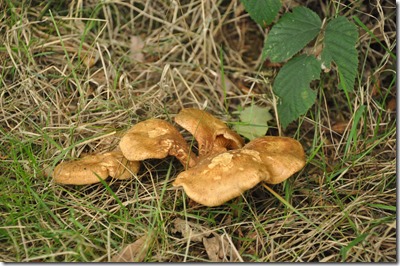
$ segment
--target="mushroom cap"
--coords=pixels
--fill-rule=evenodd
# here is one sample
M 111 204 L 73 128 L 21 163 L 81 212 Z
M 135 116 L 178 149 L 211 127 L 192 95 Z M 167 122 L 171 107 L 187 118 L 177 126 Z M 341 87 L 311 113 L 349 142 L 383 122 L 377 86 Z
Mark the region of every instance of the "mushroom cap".
M 124 180 L 132 178 L 132 174 L 137 174 L 139 170 L 140 166 L 140 162 L 138 161 L 130 161 L 125 158 L 121 151 L 115 151 L 111 152 L 105 154 L 108 156 L 105 158 L 103 163 L 107 165 L 109 172 L 109 176 L 110 176 L 117 179 Z
M 202 160 L 194 167 L 179 174 L 173 183 L 174 187 L 182 186 L 189 198 L 203 205 L 212 207 L 221 205 L 230 200 L 241 195 L 245 191 L 252 188 L 264 179 L 269 176 L 268 170 L 263 163 L 257 151 L 240 149 L 236 150 L 232 150 L 220 153 Z
M 244 140 L 240 135 L 233 131 L 222 121 L 202 110 L 191 108 L 184 108 L 175 117 L 175 122 L 190 132 L 194 137 L 198 143 L 199 147 L 199 155 L 203 156 L 216 153 L 230 149 L 236 149 L 241 148 L 244 144 Z
M 109 153 L 88 155 L 78 160 L 63 162 L 56 166 L 53 173 L 53 178 L 56 183 L 65 184 L 71 184 L 80 185 L 91 184 L 99 182 L 99 178 L 104 180 L 109 176 L 119 179 L 127 179 L 131 177 L 132 173 L 137 173 L 139 169 L 140 163 L 136 161 L 128 161 L 120 151 L 107 152 Z
M 159 119 L 149 119 L 139 123 L 130 128 L 121 139 L 119 146 L 123 154 L 128 160 L 135 161 L 141 161 L 147 159 L 161 159 L 171 155 L 176 156 L 185 167 L 188 163 L 190 167 L 196 163 L 196 155 L 190 152 L 188 145 L 185 140 L 176 128 L 166 121 Z
M 271 184 L 277 184 L 282 182 L 300 170 L 305 166 L 306 162 L 305 152 L 300 142 L 292 138 L 287 137 L 265 136 L 253 140 L 244 146 L 243 149 L 255 151 L 258 151 L 265 166 L 268 168 L 269 176 L 264 178 L 264 182 Z
M 262 181 L 272 184 L 276 184 L 282 182 L 299 170 L 305 165 L 305 156 L 304 151 L 300 143 L 294 139 L 283 137 L 261 137 L 250 142 L 241 149 L 226 151 L 204 158 L 194 167 L 179 174 L 173 184 L 176 187 L 182 186 L 190 199 L 207 206 L 218 206 L 240 195 L 245 191 L 255 186 Z

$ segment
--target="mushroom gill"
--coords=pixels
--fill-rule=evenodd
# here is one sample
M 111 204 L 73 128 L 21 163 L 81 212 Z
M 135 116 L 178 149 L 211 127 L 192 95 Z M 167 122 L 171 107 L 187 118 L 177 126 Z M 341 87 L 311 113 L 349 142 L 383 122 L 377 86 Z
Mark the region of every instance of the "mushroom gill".
M 175 116 L 175 122 L 191 133 L 199 144 L 199 157 L 206 157 L 214 154 L 232 149 L 236 149 L 240 148 L 244 145 L 244 141 L 242 137 L 232 130 L 222 121 L 202 110 L 190 108 L 184 108 Z

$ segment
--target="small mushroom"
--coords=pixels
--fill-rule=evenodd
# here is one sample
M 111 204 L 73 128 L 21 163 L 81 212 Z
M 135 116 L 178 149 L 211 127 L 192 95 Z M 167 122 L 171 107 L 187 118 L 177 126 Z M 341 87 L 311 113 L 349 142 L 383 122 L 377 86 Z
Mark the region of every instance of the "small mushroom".
M 56 166 L 53 173 L 53 179 L 56 183 L 65 184 L 71 184 L 80 185 L 91 184 L 99 182 L 99 179 L 105 179 L 110 176 L 119 179 L 127 179 L 131 177 L 133 173 L 137 173 L 141 164 L 137 161 L 128 161 L 119 150 L 106 153 L 100 154 L 88 155 L 78 160 L 63 162 Z
M 178 130 L 168 122 L 158 119 L 150 119 L 139 123 L 130 128 L 121 139 L 119 146 L 123 154 L 128 160 L 137 161 L 154 158 L 155 159 L 161 159 L 166 157 L 169 155 L 175 156 L 185 167 L 187 166 L 191 167 L 195 165 L 197 161 L 197 156 L 189 150 L 189 147 L 185 140 Z
M 182 186 L 189 198 L 201 204 L 208 206 L 218 206 L 234 198 L 239 196 L 245 191 L 252 188 L 262 181 L 273 184 L 282 182 L 301 169 L 305 164 L 305 155 L 302 147 L 300 143 L 294 139 L 282 137 L 274 137 L 268 136 L 255 139 L 240 149 L 223 152 L 214 155 L 203 159 L 194 167 L 179 174 L 173 184 L 174 187 Z
M 190 132 L 194 137 L 198 143 L 199 147 L 199 156 L 204 157 L 224 151 L 241 148 L 244 144 L 243 138 L 235 132 L 229 129 L 229 128 L 225 123 L 206 112 L 198 109 L 187 108 L 182 110 L 175 116 L 175 122 Z

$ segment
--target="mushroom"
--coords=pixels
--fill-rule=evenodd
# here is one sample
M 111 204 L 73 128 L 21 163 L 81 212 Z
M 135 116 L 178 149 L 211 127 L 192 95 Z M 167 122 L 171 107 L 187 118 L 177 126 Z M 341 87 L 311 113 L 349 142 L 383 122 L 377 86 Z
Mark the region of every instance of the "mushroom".
M 259 138 L 253 140 L 240 149 L 221 152 L 203 159 L 194 167 L 179 174 L 173 184 L 174 188 L 182 186 L 189 198 L 201 204 L 208 206 L 218 206 L 234 198 L 239 196 L 245 191 L 252 188 L 262 181 L 268 183 L 275 184 L 282 182 L 301 169 L 305 164 L 305 156 L 303 148 L 299 142 L 291 138 L 266 136 Z
M 127 179 L 131 177 L 133 173 L 137 173 L 141 164 L 137 161 L 128 161 L 123 155 L 121 151 L 113 151 L 102 154 L 98 154 L 88 155 L 78 160 L 63 162 L 56 166 L 53 173 L 53 178 L 56 183 L 81 185 L 97 183 L 101 179 L 105 179 L 110 176 L 119 179 Z
M 243 149 L 259 152 L 261 159 L 267 168 L 270 175 L 264 181 L 270 184 L 277 184 L 282 182 L 304 167 L 306 160 L 304 150 L 301 144 L 295 139 L 287 137 L 265 136 L 253 140 L 244 146 Z
M 188 145 L 183 137 L 176 128 L 167 122 L 159 119 L 150 119 L 139 123 L 130 128 L 121 139 L 119 146 L 123 154 L 128 160 L 137 161 L 154 158 L 155 159 L 162 159 L 169 155 L 175 156 L 185 167 L 191 167 L 195 165 L 197 161 L 197 156 L 191 152 Z
M 199 156 L 204 158 L 211 155 L 231 149 L 237 149 L 243 147 L 244 141 L 242 137 L 235 132 L 229 129 L 229 128 L 225 123 L 206 112 L 198 109 L 187 108 L 182 110 L 175 116 L 175 122 L 190 132 L 194 137 L 198 143 L 199 147 Z

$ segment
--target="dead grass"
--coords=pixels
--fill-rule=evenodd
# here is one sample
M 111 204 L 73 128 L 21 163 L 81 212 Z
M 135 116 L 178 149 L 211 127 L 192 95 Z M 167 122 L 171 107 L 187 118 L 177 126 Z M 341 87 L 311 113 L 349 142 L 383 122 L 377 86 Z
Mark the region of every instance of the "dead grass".
M 275 135 L 279 132 L 297 139 L 304 145 L 308 158 L 307 167 L 283 184 L 273 186 L 271 191 L 259 186 L 245 193 L 243 197 L 216 208 L 208 208 L 190 203 L 182 191 L 172 189 L 171 181 L 183 169 L 175 159 L 145 161 L 138 175 L 127 181 L 110 181 L 88 186 L 61 186 L 51 183 L 51 172 L 59 162 L 88 153 L 112 150 L 117 145 L 120 133 L 137 122 L 156 117 L 172 121 L 173 116 L 183 107 L 203 108 L 227 122 L 237 121 L 232 112 L 251 103 L 273 107 L 274 99 L 271 93 L 271 85 L 276 68 L 265 67 L 259 70 L 264 31 L 247 16 L 238 1 L 215 2 L 194 0 L 184 1 L 97 1 L 21 2 L 7 0 L 0 4 L 0 69 L 1 73 L 0 94 L 0 222 L 0 260 L 10 262 L 18 261 L 39 262 L 64 261 L 108 261 L 126 246 L 149 233 L 153 236 L 144 260 L 151 262 L 205 261 L 312 262 L 396 262 L 396 116 L 395 112 L 396 82 L 395 61 L 385 49 L 394 51 L 396 31 L 395 6 L 389 2 L 366 5 L 357 1 L 351 6 L 336 0 L 322 7 L 320 1 L 308 1 L 310 7 L 323 16 L 332 16 L 336 10 L 348 17 L 356 14 L 373 34 L 360 30 L 360 70 L 355 91 L 348 100 L 336 87 L 335 75 L 325 75 L 320 85 L 318 101 L 305 117 L 293 123 L 285 130 L 273 124 L 267 134 Z M 207 254 L 212 251 L 193 237 L 193 233 L 221 239 L 214 256 Z M 140 36 L 144 42 L 142 51 L 130 41 L 133 36 Z M 186 231 L 179 230 L 175 222 L 178 218 L 187 222 Z M 222 85 L 221 58 L 226 82 Z M 292 1 L 284 1 L 287 7 L 297 4 Z

